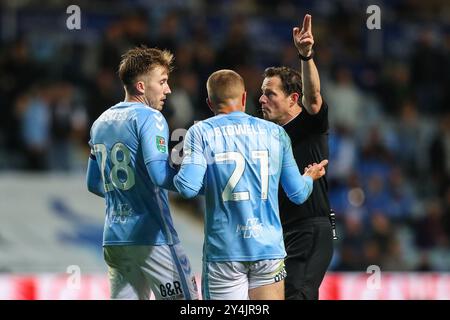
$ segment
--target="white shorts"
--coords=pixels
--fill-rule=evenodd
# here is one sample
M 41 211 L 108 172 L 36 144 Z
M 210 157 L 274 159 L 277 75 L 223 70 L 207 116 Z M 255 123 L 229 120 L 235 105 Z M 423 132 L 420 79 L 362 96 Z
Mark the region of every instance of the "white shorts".
M 252 262 L 207 262 L 203 264 L 202 285 L 202 289 L 203 299 L 208 300 L 249 300 L 249 290 L 262 286 L 272 284 L 283 280 L 286 276 L 284 259 L 275 259 L 271 260 L 264 260 Z
M 192 272 L 191 265 L 180 244 L 175 245 L 147 246 L 104 246 L 104 259 L 108 266 L 108 271 L 111 293 L 110 295 L 111 299 L 135 299 L 148 300 L 152 291 L 156 300 L 194 300 L 198 299 L 198 292 L 195 278 Z

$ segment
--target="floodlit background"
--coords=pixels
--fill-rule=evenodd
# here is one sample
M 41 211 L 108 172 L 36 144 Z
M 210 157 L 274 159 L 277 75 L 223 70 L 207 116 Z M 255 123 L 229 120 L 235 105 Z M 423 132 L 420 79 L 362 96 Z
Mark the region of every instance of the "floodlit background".
M 101 248 L 104 208 L 103 200 L 87 192 L 84 177 L 88 154 L 88 138 L 90 125 L 105 109 L 123 99 L 124 94 L 116 72 L 121 54 L 133 46 L 142 44 L 170 49 L 175 53 L 176 68 L 169 80 L 173 92 L 165 105 L 164 113 L 172 130 L 184 128 L 211 115 L 204 102 L 206 97 L 205 81 L 210 73 L 220 68 L 234 69 L 245 78 L 248 94 L 248 112 L 260 117 L 258 101 L 264 68 L 275 65 L 300 66 L 292 40 L 292 27 L 302 23 L 304 14 L 311 13 L 315 43 L 315 60 L 320 72 L 323 95 L 330 107 L 330 163 L 328 169 L 331 203 L 337 214 L 339 240 L 335 242 L 335 254 L 321 290 L 321 299 L 450 299 L 450 3 L 436 0 L 357 1 L 305 0 L 264 1 L 248 0 L 196 0 L 60 1 L 6 0 L 0 6 L 0 299 L 103 299 L 109 296 Z M 171 203 L 175 224 L 196 273 L 200 275 L 203 236 L 202 201 L 185 201 L 171 193 Z M 369 30 L 366 26 L 368 5 L 378 5 L 381 10 L 381 30 Z M 72 11 L 65 13 L 69 5 L 78 5 L 81 13 L 80 29 L 69 30 Z M 182 140 L 174 135 L 172 146 Z M 381 278 L 371 272 L 381 270 Z

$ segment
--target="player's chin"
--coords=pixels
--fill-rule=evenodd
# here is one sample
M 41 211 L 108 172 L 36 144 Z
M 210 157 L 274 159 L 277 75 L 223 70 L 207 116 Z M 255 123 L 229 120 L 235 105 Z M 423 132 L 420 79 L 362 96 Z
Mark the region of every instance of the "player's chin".
M 269 120 L 270 120 L 270 114 L 267 110 L 263 109 L 261 111 L 264 119 Z

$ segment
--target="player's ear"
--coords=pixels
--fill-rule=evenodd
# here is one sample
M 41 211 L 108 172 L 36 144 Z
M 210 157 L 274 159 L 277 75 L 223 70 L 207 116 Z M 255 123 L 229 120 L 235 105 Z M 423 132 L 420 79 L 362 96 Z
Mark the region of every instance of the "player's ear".
M 138 94 L 144 94 L 145 92 L 145 85 L 143 81 L 137 81 L 135 85 L 135 89 Z
M 245 110 L 246 103 L 247 93 L 245 90 L 242 95 L 242 106 L 244 109 Z

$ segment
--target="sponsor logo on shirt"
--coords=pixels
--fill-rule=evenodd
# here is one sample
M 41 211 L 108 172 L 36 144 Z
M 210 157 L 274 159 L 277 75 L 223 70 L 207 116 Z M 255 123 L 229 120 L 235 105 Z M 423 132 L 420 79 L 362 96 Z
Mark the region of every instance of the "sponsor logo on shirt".
M 166 148 L 165 141 L 164 137 L 158 136 L 156 136 L 156 142 L 157 150 L 162 153 L 166 153 Z
M 238 224 L 236 230 L 237 233 L 242 233 L 243 238 L 256 238 L 260 237 L 263 229 L 263 227 L 262 223 L 259 223 L 259 218 L 248 218 L 245 226 L 243 225 Z
M 112 211 L 111 219 L 111 223 L 125 223 L 127 222 L 129 217 L 133 214 L 133 211 L 128 204 L 120 204 L 116 205 L 113 212 Z

